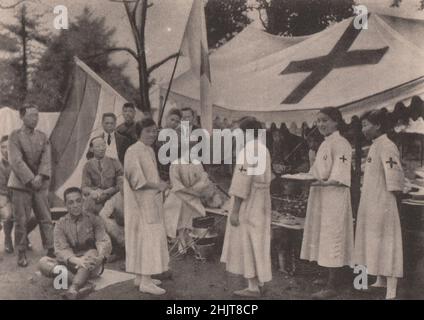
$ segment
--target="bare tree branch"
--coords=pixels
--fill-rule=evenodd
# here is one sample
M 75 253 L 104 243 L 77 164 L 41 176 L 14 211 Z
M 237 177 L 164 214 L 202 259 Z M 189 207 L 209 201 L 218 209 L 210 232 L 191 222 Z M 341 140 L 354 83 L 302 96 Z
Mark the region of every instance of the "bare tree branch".
M 263 11 L 259 8 L 257 8 L 257 9 L 259 16 L 258 15 L 260 22 L 261 20 L 261 23 L 265 29 L 267 26 L 267 24 L 263 17 L 262 12 Z
M 136 2 L 133 9 L 132 14 L 132 18 L 134 21 L 134 22 L 138 21 L 136 19 L 136 15 L 137 9 L 140 3 L 140 0 L 136 0 Z
M 149 75 L 155 70 L 164 64 L 168 61 L 173 59 L 176 58 L 179 54 L 179 52 L 172 54 L 163 59 L 156 63 L 150 66 L 147 70 L 147 72 Z
M 146 20 L 148 5 L 148 0 L 142 0 L 142 6 L 141 11 L 142 9 L 141 15 L 142 19 L 141 17 L 140 35 L 141 42 L 144 43 L 145 37 L 145 30 Z
M 257 6 L 253 6 L 247 7 L 252 10 L 256 10 L 258 12 L 258 16 L 261 23 L 266 30 L 267 28 L 267 22 L 264 18 L 262 10 L 266 10 L 265 11 L 269 8 L 269 3 L 265 0 L 263 1 L 259 0 Z
M 132 19 L 131 10 L 131 9 L 128 3 L 124 2 L 124 7 L 127 14 L 128 18 L 133 34 L 137 49 L 138 52 L 140 53 L 142 49 L 142 45 L 141 45 L 137 28 L 135 21 L 135 20 Z
M 90 59 L 103 55 L 104 55 L 117 51 L 125 51 L 131 54 L 136 60 L 137 62 L 138 58 L 137 53 L 133 50 L 129 48 L 125 47 L 113 47 L 115 48 L 110 48 L 100 53 L 93 55 L 87 56 L 84 58 Z
M 109 53 L 117 51 L 125 51 L 131 54 L 136 60 L 136 61 L 138 60 L 138 56 L 136 52 L 130 48 L 124 47 L 113 47 L 115 48 L 110 48 L 106 50 L 106 53 Z

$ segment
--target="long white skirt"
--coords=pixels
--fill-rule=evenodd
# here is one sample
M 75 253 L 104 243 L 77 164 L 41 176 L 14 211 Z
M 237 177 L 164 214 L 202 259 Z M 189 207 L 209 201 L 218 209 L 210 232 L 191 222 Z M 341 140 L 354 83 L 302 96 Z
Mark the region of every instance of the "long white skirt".
M 344 187 L 340 187 L 330 186 L 326 187 L 312 186 L 310 190 L 302 244 L 301 259 L 312 261 L 316 261 L 320 266 L 329 267 L 341 267 L 347 265 L 352 267 L 352 260 L 354 243 L 353 232 L 353 222 L 351 204 L 350 188 Z

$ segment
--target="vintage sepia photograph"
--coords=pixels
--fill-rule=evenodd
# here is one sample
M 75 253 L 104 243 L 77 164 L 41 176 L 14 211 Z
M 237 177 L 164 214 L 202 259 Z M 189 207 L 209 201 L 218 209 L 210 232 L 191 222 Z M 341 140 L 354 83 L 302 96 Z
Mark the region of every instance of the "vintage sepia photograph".
M 222 308 L 205 310 L 168 303 L 165 315 L 255 315 L 258 300 L 424 300 L 424 0 L 0 0 L 0 300 L 165 300 L 189 300 L 226 301 Z

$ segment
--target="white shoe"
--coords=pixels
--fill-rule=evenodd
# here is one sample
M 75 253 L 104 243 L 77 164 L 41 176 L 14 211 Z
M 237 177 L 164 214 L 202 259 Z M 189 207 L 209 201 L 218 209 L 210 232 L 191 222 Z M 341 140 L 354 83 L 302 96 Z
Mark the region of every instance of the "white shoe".
M 161 288 L 157 286 L 153 283 L 147 285 L 145 284 L 141 284 L 139 288 L 140 293 L 141 292 L 150 294 L 155 295 L 162 295 L 166 293 L 166 290 Z
M 141 283 L 141 277 L 136 277 L 134 280 L 134 285 L 135 287 L 139 287 Z M 158 279 L 151 279 L 153 284 L 157 286 L 162 284 L 162 281 Z
M 386 288 L 387 286 L 387 282 L 385 278 L 381 276 L 378 276 L 376 282 L 370 286 L 377 288 Z

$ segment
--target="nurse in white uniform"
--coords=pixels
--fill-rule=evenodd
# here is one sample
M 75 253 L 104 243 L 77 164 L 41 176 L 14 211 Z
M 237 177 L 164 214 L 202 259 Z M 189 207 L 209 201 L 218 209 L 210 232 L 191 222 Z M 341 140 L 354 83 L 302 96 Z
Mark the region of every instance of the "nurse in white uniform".
M 387 287 L 386 299 L 394 299 L 396 295 L 397 279 L 403 277 L 403 253 L 401 228 L 396 199 L 396 195 L 402 192 L 404 184 L 404 175 L 400 160 L 399 151 L 396 146 L 388 137 L 386 133 L 388 128 L 387 111 L 383 110 L 375 110 L 365 114 L 362 118 L 362 131 L 366 138 L 373 141 L 365 163 L 364 182 L 362 188 L 356 230 L 354 257 L 354 264 L 365 266 L 369 275 L 377 276 L 377 280 L 373 287 Z
M 340 110 L 331 107 L 321 109 L 317 118 L 317 125 L 320 132 L 325 138 L 317 152 L 315 161 L 309 172 L 318 180 L 312 184 L 309 195 L 301 253 L 301 259 L 315 261 L 321 266 L 328 268 L 329 272 L 329 277 L 326 287 L 312 296 L 317 299 L 327 299 L 337 295 L 338 276 L 340 267 L 352 265 L 353 241 L 353 224 L 350 189 L 351 179 L 351 162 L 352 150 L 349 142 L 341 136 L 338 129 L 344 124 Z
M 235 295 L 245 297 L 259 297 L 261 293 L 260 286 L 272 280 L 270 247 L 271 239 L 271 199 L 270 195 L 271 169 L 270 156 L 264 142 L 260 139 L 254 138 L 246 142 L 243 150 L 239 153 L 229 192 L 233 199 L 233 207 L 227 222 L 221 261 L 226 264 L 226 270 L 231 273 L 241 275 L 248 281 L 248 287 L 234 292 Z M 255 136 L 262 127 L 260 123 L 254 119 L 248 118 L 241 122 L 240 127 L 245 133 L 247 129 L 255 130 Z M 250 163 L 246 159 L 253 154 L 260 155 L 256 165 Z

